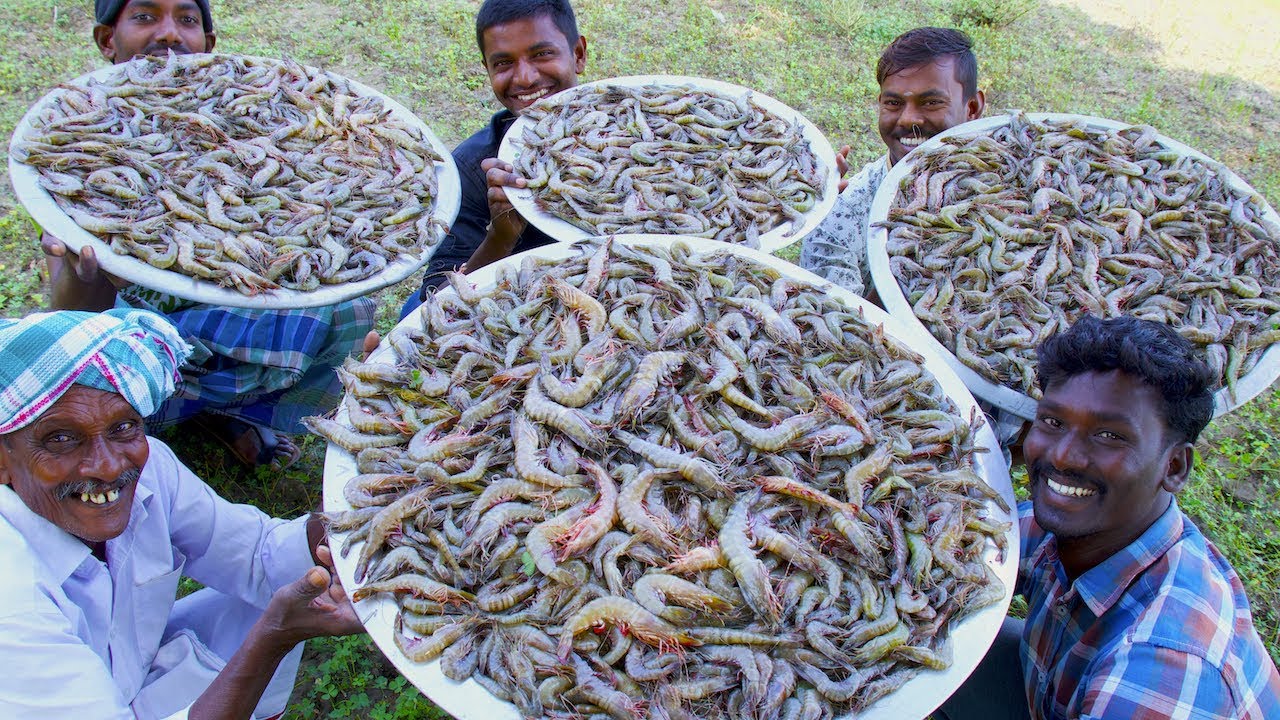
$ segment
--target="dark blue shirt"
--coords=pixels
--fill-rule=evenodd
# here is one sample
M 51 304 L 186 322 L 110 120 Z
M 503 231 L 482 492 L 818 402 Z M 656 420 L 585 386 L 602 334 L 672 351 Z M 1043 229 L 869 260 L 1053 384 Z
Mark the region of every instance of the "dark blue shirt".
M 422 293 L 434 290 L 444 281 L 443 272 L 455 269 L 470 258 L 486 236 L 486 229 L 491 219 L 487 198 L 487 183 L 481 163 L 484 159 L 496 157 L 502 140 L 516 118 L 509 110 L 503 109 L 493 116 L 489 125 L 459 144 L 452 154 L 459 173 L 461 188 L 461 202 L 458 215 L 451 229 L 432 256 L 427 266 L 428 271 L 421 290 L 407 301 L 402 316 L 410 311 L 421 302 Z M 513 248 L 513 254 L 552 243 L 553 239 L 529 224 Z

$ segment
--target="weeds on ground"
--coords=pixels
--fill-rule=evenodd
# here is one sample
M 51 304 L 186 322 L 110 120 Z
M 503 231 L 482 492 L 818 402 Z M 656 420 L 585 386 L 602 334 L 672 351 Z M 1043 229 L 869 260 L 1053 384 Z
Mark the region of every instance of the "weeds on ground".
M 1280 659 L 1280 532 L 1275 521 L 1280 515 L 1280 459 L 1275 432 L 1280 415 L 1280 390 L 1272 390 L 1211 426 L 1199 444 L 1195 469 L 1191 480 L 1178 496 L 1180 505 L 1229 560 L 1241 579 L 1250 601 L 1255 624 L 1273 659 Z
M 0 216 L 0 317 L 21 314 L 24 309 L 41 306 L 44 302 L 42 283 L 44 265 L 38 241 L 38 229 L 26 211 L 19 206 L 3 212 Z
M 450 716 L 435 706 L 389 664 L 367 635 L 337 638 L 319 638 L 307 643 L 295 693 L 296 701 L 291 704 L 284 718 L 294 720 L 310 720 L 317 717 L 369 720 L 448 720 Z
M 970 24 L 1003 29 L 1034 11 L 1038 5 L 1038 0 L 957 0 L 950 3 L 949 12 L 956 23 L 961 25 Z

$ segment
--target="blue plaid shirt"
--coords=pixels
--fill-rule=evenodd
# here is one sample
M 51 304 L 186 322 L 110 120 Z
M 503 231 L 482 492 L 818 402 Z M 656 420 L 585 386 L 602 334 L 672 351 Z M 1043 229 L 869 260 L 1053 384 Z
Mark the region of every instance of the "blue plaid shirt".
M 1035 524 L 1029 502 L 1020 505 L 1022 551 L 1017 592 L 1025 596 L 1030 607 L 1020 650 L 1031 717 L 1040 719 L 1095 718 L 1150 720 L 1173 718 L 1234 718 L 1257 720 L 1280 718 L 1280 676 L 1254 628 L 1244 589 L 1230 564 L 1173 502 L 1165 513 L 1133 543 L 1070 583 L 1058 558 L 1056 539 Z
M 375 303 L 367 296 L 329 306 L 279 311 L 267 311 L 212 306 L 175 300 L 132 286 L 119 294 L 117 304 L 161 311 L 195 350 L 181 369 L 182 381 L 176 392 L 147 422 L 157 427 L 184 420 L 204 411 L 228 415 L 290 433 L 305 432 L 300 418 L 330 411 L 341 398 L 342 388 L 333 368 L 358 349 L 366 333 L 374 327 Z

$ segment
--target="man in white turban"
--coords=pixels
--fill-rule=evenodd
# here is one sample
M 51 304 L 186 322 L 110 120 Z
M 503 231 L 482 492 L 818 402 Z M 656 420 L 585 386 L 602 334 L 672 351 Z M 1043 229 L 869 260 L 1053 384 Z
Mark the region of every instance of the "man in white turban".
M 180 463 L 166 445 L 145 435 L 143 419 L 173 392 L 178 368 L 190 350 L 173 327 L 157 313 L 113 309 L 103 313 L 60 311 L 0 322 L 0 566 L 5 574 L 0 596 L 0 717 L 184 718 L 267 718 L 281 714 L 291 691 L 304 639 L 360 632 L 362 627 L 335 576 L 319 519 L 273 520 L 251 506 L 229 504 Z M 186 575 L 207 588 L 175 602 L 179 578 Z

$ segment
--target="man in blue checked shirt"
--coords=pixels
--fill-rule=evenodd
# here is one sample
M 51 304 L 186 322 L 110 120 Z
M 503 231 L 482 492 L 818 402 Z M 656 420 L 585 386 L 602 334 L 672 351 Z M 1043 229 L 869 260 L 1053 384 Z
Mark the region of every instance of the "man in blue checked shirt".
M 1038 350 L 1038 380 L 1043 396 L 1023 446 L 1032 500 L 1020 506 L 1022 542 L 1017 592 L 1028 600 L 1027 620 L 1007 619 L 991 651 L 966 683 L 936 715 L 942 718 L 1120 719 L 1231 718 L 1254 720 L 1280 717 L 1280 676 L 1255 630 L 1241 581 L 1223 556 L 1180 509 L 1175 498 L 1193 466 L 1193 443 L 1213 416 L 1212 373 L 1190 343 L 1165 325 L 1128 316 L 1103 321 L 1086 315 L 1069 330 L 1045 341 Z
M 333 368 L 352 352 L 377 343 L 366 338 L 373 325 L 375 304 L 365 297 L 332 306 L 285 311 L 263 311 L 209 306 L 183 300 L 148 288 L 121 283 L 101 272 L 91 247 L 77 257 L 58 239 L 45 234 L 40 240 L 49 265 L 52 308 L 95 311 L 116 307 L 133 307 L 161 312 L 176 326 L 193 349 L 177 393 L 147 419 L 153 427 L 190 420 L 225 445 L 237 459 L 249 466 L 268 465 L 279 470 L 295 461 L 301 452 L 286 434 L 302 432 L 301 417 L 326 412 L 337 404 L 341 389 Z M 96 0 L 94 38 L 104 58 L 113 63 L 127 62 L 136 56 L 212 52 L 216 41 L 208 0 Z

